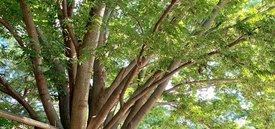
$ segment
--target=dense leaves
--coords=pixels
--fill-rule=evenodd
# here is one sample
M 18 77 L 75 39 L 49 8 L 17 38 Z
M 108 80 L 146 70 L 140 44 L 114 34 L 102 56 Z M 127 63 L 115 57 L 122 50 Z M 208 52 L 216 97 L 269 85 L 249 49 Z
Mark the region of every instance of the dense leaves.
M 145 89 L 146 82 L 158 70 L 168 73 L 172 61 L 178 61 L 182 64 L 188 62 L 194 62 L 193 64 L 177 72 L 173 76 L 152 109 L 140 124 L 138 128 L 209 128 L 213 129 L 228 128 L 267 128 L 271 129 L 275 127 L 275 116 L 274 112 L 275 94 L 275 18 L 274 1 L 248 0 L 178 0 L 163 21 L 158 22 L 167 9 L 174 0 L 134 0 L 119 0 L 115 1 L 107 0 L 103 2 L 106 9 L 101 21 L 94 11 L 102 1 L 72 0 L 67 0 L 67 8 L 73 7 L 71 16 L 66 17 L 60 0 L 27 0 L 39 35 L 39 45 L 41 49 L 40 53 L 32 49 L 35 43 L 26 30 L 27 26 L 22 19 L 22 13 L 18 1 L 2 0 L 0 4 L 0 18 L 6 20 L 27 47 L 20 47 L 17 40 L 2 22 L 0 28 L 0 75 L 37 113 L 40 121 L 48 123 L 38 92 L 35 75 L 33 70 L 34 66 L 33 59 L 39 55 L 43 61 L 41 65 L 42 73 L 46 79 L 52 101 L 56 110 L 60 111 L 61 95 L 73 94 L 61 88 L 70 83 L 70 72 L 73 68 L 69 65 L 76 63 L 79 67 L 89 61 L 94 59 L 101 65 L 96 65 L 90 82 L 95 86 L 97 82 L 104 81 L 104 86 L 97 98 L 101 98 L 111 88 L 121 68 L 125 68 L 136 60 L 148 59 L 146 63 L 129 82 L 128 87 L 122 90 L 120 98 L 110 109 L 109 115 L 113 117 L 112 112 L 117 113 L 122 109 L 124 102 L 129 102 L 140 89 Z M 6 94 L 4 83 L 0 84 L 0 109 L 19 115 L 29 117 L 28 112 L 13 98 Z M 93 26 L 99 25 L 100 36 L 104 34 L 104 43 L 95 45 L 95 48 L 90 49 L 83 43 L 91 22 Z M 72 49 L 67 43 L 72 39 L 72 33 L 69 27 L 73 28 L 73 34 L 80 45 L 73 58 L 68 55 Z M 1 118 L 0 125 L 9 128 L 20 124 Z M 127 113 L 121 117 L 116 126 L 119 128 L 123 126 L 123 122 L 127 117 Z M 96 70 L 99 66 L 102 73 L 101 80 L 97 81 Z M 149 96 L 157 89 L 153 88 L 143 98 L 149 101 Z M 154 27 L 160 23 L 159 31 L 154 31 Z M 95 93 L 89 83 L 90 93 Z M 91 31 L 96 33 L 96 29 Z M 129 111 L 133 110 L 134 105 Z M 96 101 L 92 99 L 88 101 Z

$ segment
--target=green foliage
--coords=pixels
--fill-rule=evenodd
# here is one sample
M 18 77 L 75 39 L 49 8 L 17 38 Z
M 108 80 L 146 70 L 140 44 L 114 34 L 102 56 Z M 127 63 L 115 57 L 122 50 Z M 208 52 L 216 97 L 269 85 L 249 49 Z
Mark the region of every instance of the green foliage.
M 18 125 L 18 123 L 16 123 L 4 118 L 0 118 L 0 128 L 2 129 L 6 129 L 11 128 Z
M 202 23 L 212 16 L 212 10 L 216 7 L 219 0 L 181 0 L 162 22 L 158 32 L 153 33 L 153 28 L 171 0 L 120 0 L 115 2 L 111 0 L 106 0 L 106 8 L 112 11 L 107 23 L 109 36 L 106 43 L 98 47 L 92 52 L 83 50 L 85 54 L 78 58 L 77 63 L 81 64 L 93 55 L 103 63 L 107 72 L 106 87 L 109 87 L 121 68 L 127 66 L 131 61 L 139 56 L 142 46 L 146 44 L 146 51 L 142 54 L 153 57 L 148 66 L 145 67 L 144 73 L 145 77 L 134 80 L 130 88 L 125 92 L 128 98 L 139 85 L 144 83 L 155 71 L 160 70 L 167 71 L 171 61 L 178 60 L 184 63 L 191 60 L 196 60 L 196 64 L 182 70 L 173 76 L 170 88 L 182 82 L 190 82 L 198 80 L 221 79 L 237 79 L 239 83 L 213 84 L 204 83 L 188 84 L 184 85 L 171 92 L 165 92 L 158 101 L 172 103 L 168 105 L 159 105 L 155 106 L 138 128 L 163 129 L 183 129 L 187 128 L 196 129 L 209 129 L 262 128 L 273 129 L 275 120 L 274 108 L 275 92 L 274 88 L 275 84 L 275 39 L 274 35 L 275 21 L 275 9 L 266 11 L 269 7 L 274 6 L 274 1 L 264 0 L 228 0 L 225 6 L 214 20 L 209 30 L 205 34 L 199 35 L 194 34 L 201 29 Z M 68 59 L 65 54 L 66 50 L 63 40 L 60 21 L 65 25 L 71 25 L 78 39 L 83 39 L 89 17 L 90 8 L 95 6 L 95 2 L 84 0 L 76 5 L 73 16 L 62 21 L 58 20 L 62 13 L 58 6 L 59 0 L 29 0 L 36 27 L 42 31 L 44 40 L 40 42 L 42 49 L 41 55 L 43 59 L 43 71 L 47 79 L 53 100 L 57 103 L 57 90 L 60 83 L 67 81 L 67 75 L 57 74 L 54 64 L 56 61 L 66 68 Z M 5 78 L 13 88 L 24 97 L 38 113 L 41 120 L 46 121 L 46 117 L 39 99 L 34 77 L 32 71 L 32 64 L 29 58 L 38 54 L 30 49 L 31 43 L 22 21 L 22 15 L 17 1 L 9 0 L 1 0 L 0 5 L 0 16 L 10 23 L 28 46 L 21 50 L 12 36 L 4 27 L 0 26 L 0 74 L 4 74 Z M 28 116 L 26 111 L 9 97 L 0 92 L 0 110 L 7 110 L 24 116 Z M 0 118 L 0 126 L 11 128 L 19 124 Z M 242 36 L 247 40 L 229 49 L 227 46 Z M 245 118 L 245 123 L 242 127 L 236 122 Z M 219 54 L 209 57 L 208 53 L 218 51 Z M 203 94 L 204 90 L 213 89 L 211 93 L 207 92 Z M 206 94 L 211 94 L 215 96 L 207 98 Z M 68 4 L 72 4 L 72 0 L 68 0 Z

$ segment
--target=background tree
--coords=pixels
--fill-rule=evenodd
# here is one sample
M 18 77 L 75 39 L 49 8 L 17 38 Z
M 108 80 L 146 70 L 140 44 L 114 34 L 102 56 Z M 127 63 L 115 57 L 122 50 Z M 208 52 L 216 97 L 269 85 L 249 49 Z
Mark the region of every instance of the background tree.
M 194 0 L 190 1 L 172 0 L 119 0 L 115 1 L 107 0 L 85 0 L 81 1 L 69 0 L 19 0 L 15 1 L 3 0 L 0 4 L 1 39 L 0 64 L 1 117 L 0 124 L 8 128 L 19 124 L 6 120 L 8 119 L 39 128 L 80 129 L 96 129 L 100 128 L 109 129 L 120 128 L 124 129 L 147 128 L 229 128 L 238 127 L 270 128 L 274 127 L 274 82 L 275 64 L 274 57 L 275 53 L 274 34 L 274 1 L 242 0 Z

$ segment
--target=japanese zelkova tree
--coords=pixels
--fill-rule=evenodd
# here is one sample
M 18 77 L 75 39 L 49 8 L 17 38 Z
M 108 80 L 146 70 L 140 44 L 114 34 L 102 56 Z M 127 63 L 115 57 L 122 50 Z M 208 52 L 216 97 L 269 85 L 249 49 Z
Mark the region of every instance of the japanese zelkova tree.
M 227 129 L 236 128 L 269 129 L 275 128 L 275 6 L 275 0 L 1 0 L 0 7 L 0 126 L 6 128 L 19 127 L 23 128 L 82 129 L 147 129 L 151 128 L 162 129 Z

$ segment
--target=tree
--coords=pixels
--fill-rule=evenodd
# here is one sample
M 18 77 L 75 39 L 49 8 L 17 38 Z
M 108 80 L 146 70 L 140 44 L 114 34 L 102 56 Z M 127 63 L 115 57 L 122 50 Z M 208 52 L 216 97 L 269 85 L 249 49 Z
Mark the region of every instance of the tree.
M 1 111 L 0 116 L 39 128 L 80 129 L 95 129 L 102 128 L 107 129 L 120 128 L 124 129 L 153 126 L 166 127 L 171 127 L 221 128 L 237 126 L 233 121 L 239 118 L 245 118 L 249 126 L 257 128 L 269 128 L 274 127 L 274 91 L 274 64 L 275 47 L 274 40 L 274 1 L 236 0 L 199 0 L 192 1 L 170 0 L 125 0 L 121 1 L 97 0 L 88 1 L 60 0 L 21 0 L 13 1 L 5 0 L 0 3 L 1 43 L 1 54 L 0 79 L 1 103 L 8 105 L 0 108 L 18 114 L 15 115 Z M 207 100 L 204 96 L 203 89 L 213 89 L 216 98 Z M 22 108 L 11 106 L 9 102 L 15 103 L 15 99 Z M 31 117 L 27 119 L 16 115 Z M 166 123 L 162 125 L 158 122 Z

